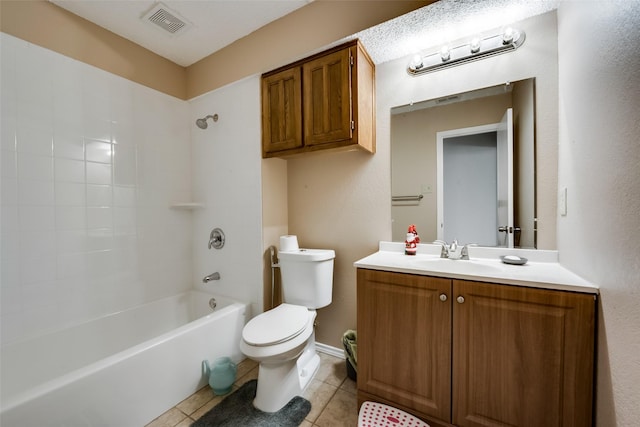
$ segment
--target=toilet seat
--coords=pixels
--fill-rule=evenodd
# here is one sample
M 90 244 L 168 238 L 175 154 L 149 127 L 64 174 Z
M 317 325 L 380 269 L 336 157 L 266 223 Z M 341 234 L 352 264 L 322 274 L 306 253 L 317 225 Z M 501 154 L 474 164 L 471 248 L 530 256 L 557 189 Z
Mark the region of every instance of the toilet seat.
M 265 362 L 282 361 L 288 360 L 299 356 L 307 344 L 309 339 L 314 334 L 314 323 L 316 316 L 315 310 L 306 310 L 307 314 L 305 325 L 299 333 L 286 341 L 281 339 L 279 343 L 268 345 L 253 345 L 244 340 L 244 329 L 243 332 L 243 337 L 240 341 L 240 349 L 244 355 L 261 363 Z M 259 322 L 261 320 L 257 320 L 254 324 Z
M 284 303 L 276 307 L 255 317 L 248 322 L 243 329 L 242 333 L 242 337 L 245 342 L 250 345 L 260 347 L 269 346 L 285 342 L 294 338 L 303 332 L 307 325 L 309 318 L 309 311 L 306 307 Z

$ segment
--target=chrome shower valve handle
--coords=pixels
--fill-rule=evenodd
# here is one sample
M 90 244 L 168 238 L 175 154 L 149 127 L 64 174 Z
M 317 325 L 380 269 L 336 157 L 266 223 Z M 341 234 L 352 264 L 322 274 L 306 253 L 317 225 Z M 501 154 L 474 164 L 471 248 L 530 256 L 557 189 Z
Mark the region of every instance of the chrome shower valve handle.
M 225 236 L 223 232 L 220 228 L 215 228 L 211 231 L 210 236 L 210 238 L 208 244 L 208 248 L 210 249 L 214 248 L 215 249 L 220 249 L 224 246 L 225 242 Z

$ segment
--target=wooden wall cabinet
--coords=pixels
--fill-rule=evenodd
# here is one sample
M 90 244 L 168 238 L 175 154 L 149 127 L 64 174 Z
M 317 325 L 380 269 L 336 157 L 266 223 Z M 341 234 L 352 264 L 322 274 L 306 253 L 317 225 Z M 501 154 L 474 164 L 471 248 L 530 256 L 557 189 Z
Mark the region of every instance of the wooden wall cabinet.
M 595 337 L 595 295 L 369 270 L 358 268 L 358 401 L 373 400 L 392 405 L 426 419 L 432 426 L 489 427 L 586 427 L 592 425 L 593 381 Z
M 359 41 L 356 40 L 262 75 L 262 157 L 285 157 L 317 150 L 359 148 L 375 153 L 375 112 L 374 65 Z

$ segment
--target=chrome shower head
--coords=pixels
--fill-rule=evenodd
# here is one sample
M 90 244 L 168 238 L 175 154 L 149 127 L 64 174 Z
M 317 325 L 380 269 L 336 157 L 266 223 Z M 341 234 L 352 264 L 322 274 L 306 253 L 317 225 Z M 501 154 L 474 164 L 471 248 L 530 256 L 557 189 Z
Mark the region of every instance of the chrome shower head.
M 218 116 L 219 115 L 216 114 L 212 115 L 208 115 L 204 118 L 201 118 L 196 120 L 196 124 L 199 128 L 203 129 L 207 129 L 208 126 L 207 119 L 211 118 L 215 122 L 219 121 L 218 120 Z
M 208 126 L 206 119 L 203 119 L 201 118 L 196 120 L 196 124 L 199 128 L 204 129 L 206 129 Z

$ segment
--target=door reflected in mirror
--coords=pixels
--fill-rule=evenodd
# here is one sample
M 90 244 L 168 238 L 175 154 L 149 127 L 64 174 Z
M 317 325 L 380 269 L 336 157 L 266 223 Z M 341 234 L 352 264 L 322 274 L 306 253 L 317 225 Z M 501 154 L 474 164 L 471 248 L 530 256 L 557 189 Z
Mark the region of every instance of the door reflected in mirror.
M 450 242 L 456 238 L 460 244 L 473 243 L 485 246 L 536 248 L 535 197 L 535 85 L 534 78 L 393 108 L 391 112 L 391 141 L 392 237 L 394 241 L 404 241 L 408 224 L 415 224 L 423 243 L 438 239 Z

